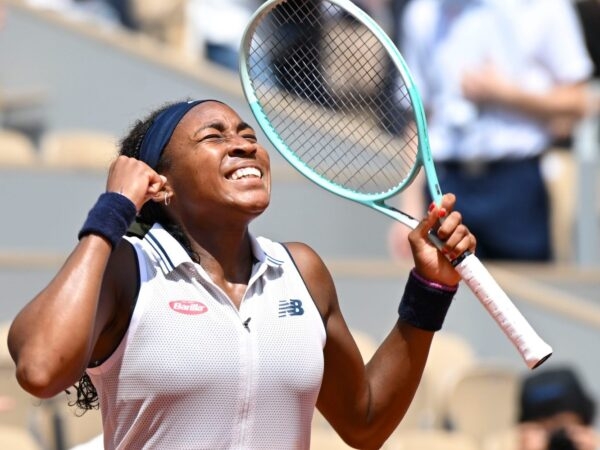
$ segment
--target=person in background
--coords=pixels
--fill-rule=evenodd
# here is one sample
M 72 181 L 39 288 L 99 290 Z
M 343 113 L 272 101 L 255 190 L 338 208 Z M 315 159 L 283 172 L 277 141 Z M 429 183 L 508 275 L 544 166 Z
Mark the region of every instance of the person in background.
M 413 75 L 427 112 L 430 143 L 442 191 L 456 192 L 459 211 L 478 239 L 478 256 L 483 259 L 534 261 L 549 261 L 552 257 L 548 194 L 540 168 L 540 158 L 559 136 L 569 136 L 573 127 L 587 111 L 586 87 L 593 69 L 574 8 L 570 0 L 411 0 L 406 7 L 403 19 L 403 54 Z M 407 255 L 404 227 L 395 224 L 390 232 L 390 243 L 394 256 Z M 428 202 L 422 190 L 416 188 L 400 209 L 419 214 Z
M 589 394 L 584 389 L 576 372 L 571 367 L 562 367 L 558 366 L 527 375 L 523 381 L 520 396 L 519 450 L 597 450 L 600 446 L 600 439 L 593 426 L 596 409 L 596 404 Z
M 186 7 L 186 18 L 188 31 L 189 51 L 205 57 L 209 60 L 232 71 L 237 71 L 239 66 L 239 53 L 243 32 L 253 12 L 262 2 L 258 0 L 188 0 Z
M 123 25 L 122 18 L 112 3 L 107 0 L 28 0 L 28 5 L 41 9 L 55 11 L 73 20 L 89 22 L 94 25 L 109 27 L 118 27 Z
M 269 155 L 252 128 L 230 107 L 215 99 L 170 103 L 134 125 L 122 143 L 121 153 L 109 170 L 106 186 L 78 234 L 79 242 L 55 277 L 18 313 L 9 330 L 8 345 L 20 385 L 36 397 L 49 398 L 75 385 L 80 407 L 100 407 L 103 420 L 103 440 L 105 449 L 182 448 L 308 449 L 315 405 L 345 441 L 356 448 L 379 448 L 392 433 L 407 410 L 418 387 L 434 332 L 440 329 L 461 278 L 450 263 L 431 243 L 428 236 L 432 228 L 445 243 L 442 251 L 451 256 L 475 250 L 476 241 L 453 208 L 455 197 L 446 193 L 440 206 L 434 205 L 409 237 L 415 262 L 398 309 L 399 319 L 366 366 L 343 316 L 332 277 L 323 261 L 311 247 L 299 242 L 281 243 L 252 235 L 248 225 L 265 211 L 270 202 L 271 178 Z
M 132 9 L 131 0 L 104 0 L 104 2 L 112 8 L 120 23 L 126 28 L 135 31 L 139 31 L 139 26 L 135 19 L 133 15 Z

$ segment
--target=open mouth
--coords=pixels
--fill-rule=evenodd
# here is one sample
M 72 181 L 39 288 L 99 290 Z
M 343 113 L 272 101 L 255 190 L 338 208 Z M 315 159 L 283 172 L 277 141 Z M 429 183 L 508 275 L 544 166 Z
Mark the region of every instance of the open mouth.
M 258 168 L 254 167 L 245 167 L 236 170 L 230 174 L 227 178 L 234 181 L 242 179 L 253 178 L 262 178 L 262 172 Z

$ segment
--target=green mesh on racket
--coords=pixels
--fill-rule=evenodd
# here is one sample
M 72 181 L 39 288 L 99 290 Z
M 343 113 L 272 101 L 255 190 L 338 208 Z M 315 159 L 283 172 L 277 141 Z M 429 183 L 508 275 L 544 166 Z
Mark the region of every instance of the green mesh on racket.
M 396 194 L 409 184 L 418 171 L 423 158 L 420 139 L 428 139 L 419 133 L 419 125 L 425 126 L 422 108 L 399 53 L 387 36 L 375 24 L 375 30 L 367 25 L 373 21 L 359 9 L 340 8 L 335 2 L 298 0 L 289 0 L 257 11 L 245 36 L 241 69 L 242 83 L 251 108 L 259 123 L 276 148 L 302 173 L 329 190 L 358 201 L 384 199 Z M 434 172 L 432 182 L 437 186 Z M 437 197 L 439 188 L 432 193 Z

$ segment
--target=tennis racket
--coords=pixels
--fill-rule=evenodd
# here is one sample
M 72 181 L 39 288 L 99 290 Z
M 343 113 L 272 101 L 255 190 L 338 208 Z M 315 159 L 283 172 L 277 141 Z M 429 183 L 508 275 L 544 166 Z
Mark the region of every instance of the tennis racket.
M 274 146 L 291 165 L 316 184 L 333 193 L 372 208 L 414 229 L 419 224 L 418 220 L 387 204 L 386 200 L 398 194 L 411 184 L 420 169 L 424 169 L 430 194 L 436 203 L 440 205 L 442 195 L 430 151 L 424 109 L 405 62 L 395 45 L 370 16 L 348 0 L 269 0 L 254 13 L 245 31 L 240 54 L 240 75 L 244 93 L 256 120 Z M 512 342 L 530 368 L 537 367 L 553 353 L 551 347 L 542 340 L 475 255 L 468 252 L 451 261 L 462 278 Z M 432 233 L 431 240 L 439 249 L 443 243 Z

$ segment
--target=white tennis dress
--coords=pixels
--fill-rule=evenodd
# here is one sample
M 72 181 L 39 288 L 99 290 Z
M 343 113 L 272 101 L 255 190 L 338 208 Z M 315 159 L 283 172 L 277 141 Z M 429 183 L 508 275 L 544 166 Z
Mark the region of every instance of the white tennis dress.
M 312 415 L 322 380 L 325 333 L 323 321 L 292 260 L 282 245 L 264 238 L 252 239 L 253 251 L 256 261 L 239 311 L 199 265 L 194 263 L 176 240 L 159 225 L 155 225 L 143 239 L 128 238 L 136 250 L 139 263 L 141 287 L 129 329 L 116 351 L 99 366 L 87 370 L 99 393 L 106 449 L 163 449 L 172 450 L 195 449 L 309 449 Z

